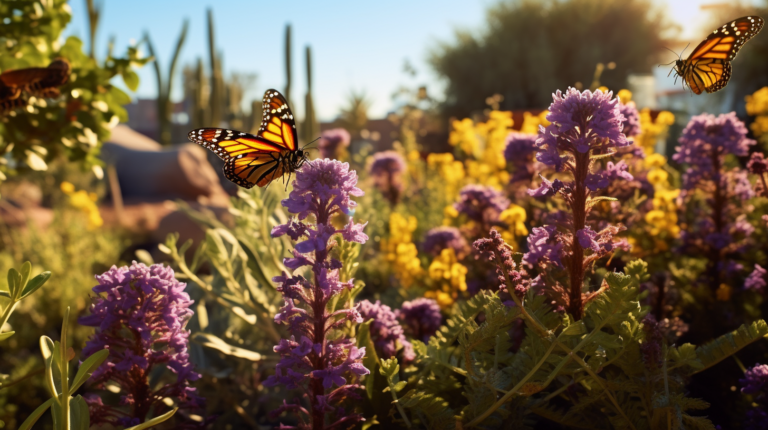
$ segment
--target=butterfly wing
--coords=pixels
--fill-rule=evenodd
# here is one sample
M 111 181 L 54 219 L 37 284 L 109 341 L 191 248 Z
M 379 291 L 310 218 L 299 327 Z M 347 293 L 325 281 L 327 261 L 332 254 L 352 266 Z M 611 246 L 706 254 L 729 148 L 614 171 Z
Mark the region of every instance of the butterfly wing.
M 264 187 L 275 179 L 282 177 L 285 172 L 283 159 L 278 154 L 272 153 L 249 153 L 242 157 L 238 158 L 232 158 L 225 164 L 224 169 L 225 176 L 231 181 L 240 186 L 246 188 L 252 188 L 255 184 L 260 187 Z
M 256 136 L 290 151 L 295 151 L 297 144 L 297 136 L 295 119 L 286 99 L 277 90 L 271 89 L 266 91 L 263 100 L 263 108 L 262 123 Z
M 760 32 L 764 25 L 764 20 L 756 16 L 747 16 L 732 21 L 715 30 L 703 41 L 697 46 L 685 62 L 683 76 L 686 82 L 697 95 L 705 91 L 709 93 L 715 92 L 725 87 L 731 75 L 731 67 L 730 63 L 735 57 L 744 44 Z
M 226 161 L 239 156 L 251 153 L 270 153 L 274 152 L 279 153 L 284 149 L 276 144 L 253 135 L 235 130 L 216 128 L 204 128 L 191 131 L 188 135 L 188 139 L 210 150 L 220 158 Z

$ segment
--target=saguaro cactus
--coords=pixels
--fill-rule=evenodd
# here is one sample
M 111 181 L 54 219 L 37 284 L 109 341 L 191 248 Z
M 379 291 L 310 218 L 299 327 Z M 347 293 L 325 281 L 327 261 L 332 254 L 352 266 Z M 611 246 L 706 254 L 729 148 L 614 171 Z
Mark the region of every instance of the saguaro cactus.
M 307 92 L 305 98 L 305 116 L 302 131 L 302 136 L 305 143 L 309 142 L 317 136 L 319 129 L 316 118 L 313 104 L 312 91 L 312 78 L 311 55 L 311 50 L 310 46 L 306 46 L 306 62 L 307 84 Z
M 213 13 L 212 9 L 208 9 L 207 14 L 210 64 L 211 70 L 211 90 L 209 102 L 210 102 L 210 117 L 208 118 L 209 126 L 218 127 L 223 119 L 223 111 L 224 89 L 221 65 L 221 55 L 216 53 L 214 26 L 213 19 Z
M 284 94 L 285 97 L 288 102 L 291 103 L 291 75 L 292 77 L 291 68 L 291 25 L 287 23 L 286 27 L 285 40 L 285 49 L 286 71 L 286 84 Z
M 154 59 L 154 67 L 156 74 L 158 91 L 157 104 L 159 131 L 159 140 L 162 145 L 169 145 L 171 142 L 171 123 L 172 107 L 170 97 L 172 90 L 175 71 L 179 56 L 185 40 L 188 29 L 189 20 L 185 20 L 174 52 L 172 58 L 167 79 L 163 79 L 159 61 L 148 33 L 145 33 L 145 39 L 147 43 L 150 54 Z

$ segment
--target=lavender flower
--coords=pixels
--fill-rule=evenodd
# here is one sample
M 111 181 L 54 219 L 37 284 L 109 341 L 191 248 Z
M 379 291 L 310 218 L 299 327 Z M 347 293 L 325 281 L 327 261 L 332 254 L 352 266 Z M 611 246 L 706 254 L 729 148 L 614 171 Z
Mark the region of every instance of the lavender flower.
M 392 205 L 397 203 L 404 186 L 402 179 L 402 174 L 406 168 L 406 164 L 402 156 L 398 153 L 394 151 L 383 151 L 375 154 L 369 168 L 369 173 L 372 177 L 376 187 L 387 199 Z
M 422 249 L 426 252 L 436 256 L 440 255 L 441 251 L 444 249 L 450 248 L 454 250 L 455 254 L 459 260 L 463 259 L 466 255 L 468 251 L 468 244 L 457 228 L 445 226 L 441 226 L 430 229 L 426 234 L 423 242 Z
M 424 298 L 419 298 L 412 301 L 404 302 L 400 309 L 396 313 L 397 317 L 403 322 L 414 338 L 419 339 L 425 342 L 438 331 L 441 324 L 441 316 L 439 304 L 435 300 Z
M 624 118 L 622 132 L 626 137 L 633 137 L 639 135 L 641 131 L 640 126 L 640 118 L 639 113 L 635 105 L 635 103 L 631 101 L 627 103 L 619 103 L 619 112 Z
M 732 272 L 738 265 L 732 260 L 734 253 L 742 247 L 742 241 L 752 234 L 753 229 L 745 220 L 742 201 L 754 197 L 754 192 L 745 171 L 739 167 L 725 168 L 726 155 L 745 156 L 756 142 L 747 137 L 747 129 L 734 113 L 716 116 L 705 114 L 693 117 L 682 133 L 674 160 L 689 165 L 683 176 L 683 185 L 680 197 L 683 201 L 692 203 L 699 222 L 692 222 L 683 237 L 685 247 L 692 253 L 698 253 L 708 258 L 708 265 L 705 276 L 713 292 L 720 288 L 722 279 L 731 278 Z M 700 196 L 705 204 L 699 204 Z M 755 166 L 760 165 L 757 159 Z
M 757 405 L 746 412 L 745 427 L 750 430 L 764 429 L 768 423 L 768 415 L 766 412 L 767 406 L 766 392 L 768 388 L 768 365 L 756 365 L 745 372 L 744 379 L 739 379 L 742 393 L 754 396 L 753 403 Z
M 529 267 L 538 264 L 544 270 L 565 268 L 571 285 L 567 296 L 555 301 L 568 304 L 568 310 L 576 320 L 580 319 L 583 311 L 584 299 L 581 291 L 586 267 L 597 259 L 618 247 L 626 247 L 624 243 L 612 238 L 622 227 L 606 226 L 598 233 L 585 224 L 591 207 L 591 196 L 617 179 L 629 181 L 634 178 L 627 171 L 627 165 L 622 161 L 615 163 L 608 161 L 606 169 L 600 170 L 594 156 L 599 155 L 605 158 L 630 145 L 624 132 L 626 119 L 622 113 L 622 106 L 611 92 L 605 93 L 599 90 L 581 92 L 570 87 L 564 96 L 559 90 L 555 94 L 546 119 L 552 123 L 546 127 L 541 127 L 535 144 L 538 151 L 536 155 L 537 161 L 571 175 L 572 181 L 542 179 L 542 185 L 537 189 L 528 190 L 529 195 L 539 197 L 561 196 L 570 207 L 570 216 L 560 225 L 568 231 L 557 231 L 556 226 L 546 226 L 535 229 L 529 238 L 529 251 L 523 259 Z M 631 109 L 624 107 L 625 111 L 632 115 Z M 588 300 L 596 295 L 587 295 Z
M 372 320 L 370 327 L 371 338 L 380 357 L 387 358 L 392 358 L 401 346 L 403 350 L 403 358 L 405 362 L 409 362 L 413 360 L 415 356 L 411 343 L 406 340 L 402 326 L 398 323 L 396 315 L 389 306 L 382 304 L 377 300 L 374 304 L 367 300 L 363 300 L 358 304 L 358 309 L 364 321 Z
M 516 132 L 511 132 L 506 139 L 506 144 L 504 152 L 504 156 L 509 166 L 513 167 L 513 174 L 509 183 L 514 183 L 520 181 L 531 181 L 538 167 L 538 164 L 535 159 L 535 145 L 537 138 L 535 135 Z
M 490 230 L 488 238 L 479 239 L 473 243 L 474 248 L 478 251 L 480 256 L 495 263 L 497 278 L 501 291 L 513 294 L 518 298 L 522 298 L 526 293 L 530 287 L 526 272 L 522 270 L 516 270 L 517 266 L 512 257 L 511 248 L 504 241 L 500 233 L 495 230 Z M 511 293 L 509 287 L 515 288 Z
M 329 158 L 338 159 L 340 149 L 348 147 L 350 145 L 351 137 L 348 131 L 342 128 L 335 128 L 322 132 L 318 145 L 321 158 Z
M 759 293 L 763 293 L 765 290 L 768 271 L 759 265 L 755 264 L 753 272 L 745 279 L 744 288 L 748 290 L 753 290 Z
M 80 318 L 80 324 L 97 328 L 96 332 L 88 341 L 83 351 L 84 358 L 107 347 L 110 352 L 108 359 L 93 373 L 92 380 L 98 386 L 102 387 L 109 381 L 116 383 L 123 393 L 121 404 L 128 407 L 129 412 L 104 405 L 93 398 L 89 398 L 89 405 L 92 412 L 91 424 L 105 423 L 122 426 L 133 425 L 144 422 L 150 410 L 156 413 L 167 408 L 162 401 L 165 397 L 177 398 L 182 408 L 200 408 L 203 403 L 189 383 L 201 377 L 194 370 L 187 351 L 189 331 L 183 328 L 193 313 L 190 307 L 193 302 L 184 291 L 186 284 L 177 281 L 171 268 L 158 264 L 148 267 L 143 264 L 134 262 L 130 267 L 113 267 L 103 274 L 95 277 L 99 283 L 93 290 L 98 296 L 94 297 L 90 315 Z M 159 366 L 166 366 L 176 375 L 175 382 L 153 389 L 157 385 L 149 386 L 149 375 Z
M 758 186 L 757 193 L 763 196 L 768 196 L 768 184 L 766 181 L 765 175 L 768 171 L 768 160 L 766 160 L 763 154 L 759 152 L 752 153 L 752 155 L 747 165 L 748 170 L 752 173 L 758 175 L 760 181 Z
M 266 386 L 284 385 L 290 389 L 302 389 L 310 406 L 309 410 L 298 404 L 285 403 L 273 415 L 287 411 L 296 413 L 300 420 L 299 426 L 281 428 L 320 429 L 326 428 L 326 414 L 332 416 L 327 428 L 345 427 L 364 420 L 361 415 L 347 412 L 341 405 L 347 398 L 358 398 L 358 378 L 369 373 L 361 361 L 365 354 L 365 348 L 357 348 L 352 339 L 337 337 L 331 341 L 327 335 L 349 322 L 359 323 L 363 320 L 357 308 L 342 308 L 330 313 L 327 305 L 333 297 L 353 287 L 353 280 L 342 282 L 339 278 L 340 261 L 330 258 L 329 252 L 334 243 L 333 236 L 340 235 L 347 241 L 363 243 L 369 238 L 363 233 L 364 224 L 355 224 L 352 219 L 343 229 L 336 229 L 330 222 L 333 215 L 340 213 L 353 214 L 356 203 L 349 196 L 360 196 L 364 193 L 357 187 L 357 175 L 347 164 L 335 160 L 319 159 L 297 171 L 293 192 L 282 203 L 289 211 L 298 215 L 298 219 L 274 228 L 272 232 L 274 238 L 288 233 L 295 241 L 304 239 L 295 246 L 294 257 L 285 261 L 286 266 L 294 270 L 310 265 L 313 279 L 285 274 L 273 278 L 286 302 L 275 317 L 277 323 L 286 324 L 292 337 L 282 340 L 274 349 L 281 357 L 276 367 L 276 373 L 265 381 Z M 314 224 L 304 221 L 311 214 Z
M 460 192 L 459 201 L 454 204 L 454 208 L 460 213 L 465 215 L 471 220 L 485 224 L 491 224 L 498 220 L 499 215 L 510 205 L 510 201 L 500 192 L 490 187 L 472 184 L 462 187 Z
M 645 333 L 645 337 L 640 347 L 643 361 L 648 368 L 653 369 L 658 368 L 661 363 L 662 357 L 662 344 L 664 337 L 659 324 L 654 316 L 648 313 L 643 319 L 643 332 Z

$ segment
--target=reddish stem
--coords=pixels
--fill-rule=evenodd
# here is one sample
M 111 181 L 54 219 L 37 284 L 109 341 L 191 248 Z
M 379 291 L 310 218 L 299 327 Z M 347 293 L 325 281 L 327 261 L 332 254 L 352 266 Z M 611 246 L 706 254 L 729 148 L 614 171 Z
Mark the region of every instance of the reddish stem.
M 314 370 L 325 370 L 325 328 L 327 318 L 323 293 L 320 288 L 319 275 L 320 265 L 316 264 L 313 268 L 314 275 L 313 296 L 312 307 L 314 319 L 313 336 L 313 344 L 320 344 L 322 348 L 319 354 L 315 354 L 312 362 Z M 325 414 L 320 408 L 318 404 L 318 396 L 325 396 L 325 390 L 322 383 L 322 379 L 318 378 L 311 378 L 310 385 L 311 396 L 310 400 L 312 417 L 312 430 L 323 430 L 325 427 Z M 327 212 L 323 206 L 318 212 L 317 225 L 327 225 L 329 222 Z M 326 260 L 328 252 L 327 248 L 321 251 L 315 250 L 315 262 L 321 262 Z
M 574 155 L 575 166 L 573 170 L 574 180 L 574 188 L 570 203 L 573 219 L 573 226 L 572 255 L 570 259 L 569 270 L 570 286 L 568 311 L 575 320 L 581 320 L 583 312 L 582 289 L 584 274 L 584 251 L 579 242 L 577 232 L 585 228 L 586 224 L 588 190 L 585 185 L 590 163 L 589 152 L 581 153 L 577 151 Z

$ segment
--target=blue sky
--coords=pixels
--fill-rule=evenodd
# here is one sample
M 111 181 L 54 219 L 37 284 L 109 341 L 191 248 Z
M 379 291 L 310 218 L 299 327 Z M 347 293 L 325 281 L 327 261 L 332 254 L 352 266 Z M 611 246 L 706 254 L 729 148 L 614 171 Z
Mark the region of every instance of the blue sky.
M 236 72 L 254 73 L 258 75 L 254 91 L 249 97 L 259 99 L 265 90 L 272 87 L 282 91 L 285 85 L 284 42 L 285 25 L 291 22 L 293 43 L 293 96 L 296 112 L 303 112 L 302 101 L 306 86 L 304 46 L 312 46 L 314 100 L 320 119 L 327 120 L 334 118 L 352 90 L 364 90 L 373 102 L 371 116 L 383 116 L 391 106 L 391 94 L 401 84 L 414 85 L 431 81 L 430 89 L 438 90 L 426 61 L 430 47 L 451 37 L 457 27 L 477 28 L 483 21 L 485 10 L 490 1 L 442 0 L 438 1 L 400 0 L 382 2 L 356 1 L 272 1 L 135 0 L 106 2 L 97 38 L 97 53 L 103 56 L 110 36 L 116 36 L 116 53 L 122 53 L 131 39 L 139 40 L 146 29 L 150 34 L 162 67 L 166 72 L 184 18 L 189 18 L 191 24 L 179 64 L 193 64 L 199 56 L 208 62 L 206 9 L 215 3 L 214 13 L 216 44 L 223 53 L 225 73 Z M 74 17 L 66 32 L 84 38 L 87 34 L 85 0 L 72 0 L 71 5 Z M 153 67 L 147 66 L 140 70 L 141 84 L 137 94 L 141 97 L 155 97 L 156 85 Z M 419 72 L 414 80 L 402 72 L 407 58 Z M 175 85 L 181 86 L 180 74 Z
M 313 80 L 315 106 L 321 120 L 331 120 L 336 116 L 352 90 L 365 91 L 373 103 L 371 117 L 383 117 L 392 106 L 391 95 L 401 85 L 415 86 L 426 83 L 431 94 L 441 96 L 442 86 L 428 66 L 427 55 L 441 41 L 452 40 L 457 27 L 481 32 L 486 9 L 497 0 L 466 0 L 312 1 L 304 0 L 282 1 L 210 0 L 134 0 L 130 1 L 106 1 L 97 37 L 97 53 L 103 57 L 109 37 L 116 37 L 116 53 L 122 53 L 131 40 L 139 40 L 147 30 L 154 43 L 162 68 L 167 72 L 172 51 L 185 18 L 189 19 L 190 27 L 179 65 L 193 64 L 198 57 L 208 62 L 206 8 L 215 4 L 214 13 L 216 45 L 223 54 L 224 72 L 257 73 L 257 81 L 249 98 L 259 99 L 265 90 L 272 87 L 282 91 L 285 85 L 284 46 L 285 25 L 291 22 L 293 34 L 293 87 L 294 110 L 301 116 L 306 85 L 304 47 L 311 44 L 313 55 Z M 699 7 L 714 0 L 656 0 L 667 5 L 669 12 L 683 28 L 683 37 L 694 37 L 703 14 Z M 84 38 L 87 34 L 85 0 L 71 0 L 74 19 L 65 32 Z M 141 84 L 137 96 L 150 98 L 156 96 L 156 83 L 152 65 L 140 69 Z M 418 75 L 413 79 L 402 72 L 406 59 L 417 69 Z M 175 84 L 177 90 L 182 86 L 180 73 Z

